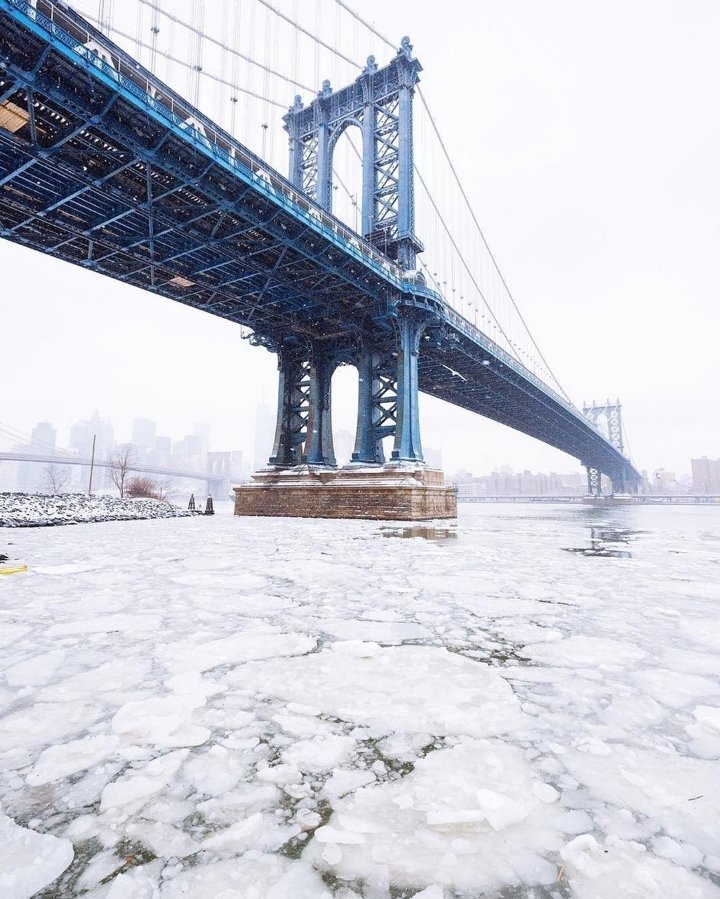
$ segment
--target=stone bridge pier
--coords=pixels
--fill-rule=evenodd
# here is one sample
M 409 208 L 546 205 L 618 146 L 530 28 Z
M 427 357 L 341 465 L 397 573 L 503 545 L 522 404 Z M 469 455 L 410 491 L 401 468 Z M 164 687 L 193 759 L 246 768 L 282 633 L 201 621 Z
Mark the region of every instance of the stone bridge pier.
M 279 381 L 276 430 L 273 450 L 267 467 L 255 473 L 251 484 L 235 488 L 235 514 L 300 517 L 361 518 L 396 520 L 422 520 L 457 517 L 456 488 L 445 486 L 443 472 L 428 468 L 424 461 L 419 426 L 418 356 L 427 318 L 425 311 L 403 306 L 397 312 L 393 334 L 386 336 L 369 335 L 346 347 L 334 341 L 290 339 L 277 348 Z M 354 364 L 358 371 L 358 410 L 355 445 L 350 464 L 338 469 L 333 449 L 331 377 L 339 364 Z M 383 438 L 394 438 L 389 460 L 384 457 Z

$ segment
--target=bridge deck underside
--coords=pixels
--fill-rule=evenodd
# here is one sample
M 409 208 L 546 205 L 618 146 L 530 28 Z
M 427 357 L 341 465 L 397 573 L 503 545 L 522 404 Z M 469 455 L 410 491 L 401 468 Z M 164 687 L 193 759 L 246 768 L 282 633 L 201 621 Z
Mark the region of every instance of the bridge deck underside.
M 604 441 L 599 441 L 597 432 L 586 427 L 586 423 L 570 410 L 554 401 L 541 389 L 472 341 L 461 336 L 459 340 L 443 345 L 442 350 L 431 346 L 423 351 L 419 359 L 419 383 L 423 392 L 532 436 L 610 474 L 619 472 L 622 462 L 618 452 Z
M 443 336 L 439 343 L 424 340 L 420 360 L 421 390 L 534 436 L 610 474 L 629 464 L 585 418 L 451 310 L 431 291 L 403 281 L 391 265 L 363 255 L 358 241 L 319 226 L 306 207 L 295 207 L 262 179 L 258 167 L 228 164 L 199 132 L 188 125 L 177 127 L 159 115 L 154 101 L 125 92 L 94 64 L 28 26 L 0 0 L 0 88 L 0 236 L 74 264 L 249 327 L 271 347 L 289 337 L 301 343 L 321 338 L 352 349 L 361 339 L 392 340 L 396 304 L 420 303 L 435 316 L 432 331 Z
M 0 90 L 0 115 L 12 123 L 12 130 L 0 129 L 0 225 L 2 236 L 73 263 L 220 316 L 255 327 L 267 334 L 292 331 L 316 335 L 364 328 L 364 312 L 374 320 L 381 318 L 392 291 L 389 284 L 353 257 L 341 251 L 255 185 L 244 180 L 207 155 L 183 133 L 178 134 L 99 80 L 93 67 L 75 64 L 31 35 L 8 16 L 0 16 L 0 54 L 14 62 Z

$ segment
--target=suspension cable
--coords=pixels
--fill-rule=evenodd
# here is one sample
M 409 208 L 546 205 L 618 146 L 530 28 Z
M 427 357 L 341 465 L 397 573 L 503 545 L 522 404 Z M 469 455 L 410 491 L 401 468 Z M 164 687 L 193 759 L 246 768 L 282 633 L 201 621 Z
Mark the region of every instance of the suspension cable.
M 287 110 L 287 104 L 276 101 L 262 94 L 240 85 L 204 69 L 198 74 L 213 81 L 270 104 L 280 109 Z M 186 60 L 158 48 L 145 42 L 139 41 L 138 46 L 143 49 L 152 51 L 156 55 L 190 70 L 194 67 Z M 112 28 L 112 33 L 133 41 L 136 37 L 116 27 Z M 97 19 L 90 15 L 83 16 L 97 25 Z M 290 81 L 287 77 L 285 80 Z
M 190 32 L 197 35 L 225 51 L 235 54 L 247 62 L 306 91 L 314 93 L 314 89 L 306 84 L 296 81 L 292 78 L 244 54 L 220 40 L 204 33 L 160 6 L 155 0 L 136 0 L 140 3 L 159 13 L 171 21 L 182 26 Z
M 346 56 L 336 48 L 325 42 L 315 34 L 302 26 L 266 0 L 256 0 L 261 4 L 277 16 L 290 24 L 295 28 L 338 57 L 355 68 L 362 69 L 362 66 L 353 60 Z M 140 2 L 150 2 L 150 0 L 140 0 Z
M 384 35 L 375 28 L 371 23 L 364 19 L 361 15 L 342 0 L 336 0 L 336 3 L 346 11 L 362 25 L 373 34 L 394 50 L 396 50 L 396 48 L 392 42 Z
M 44 441 L 33 440 L 32 436 L 9 425 L 0 423 L 0 437 L 7 439 L 33 447 L 37 449 L 60 454 L 68 452 L 66 450 L 59 449 Z
M 484 233 L 477 218 L 441 135 L 434 117 L 424 96 L 422 89 L 418 86 L 417 91 L 456 183 L 477 230 L 511 302 L 531 341 L 546 369 L 560 389 L 566 399 L 571 400 L 560 384 L 534 339 L 526 322 L 509 288 L 485 237 Z M 372 33 L 390 47 L 394 49 L 394 44 L 382 33 L 343 0 L 334 1 Z M 421 177 L 416 166 L 415 171 Z M 435 203 L 428 193 L 435 208 Z
M 530 330 L 507 284 L 487 241 L 454 165 L 450 157 L 446 146 L 441 136 L 437 125 L 420 88 L 418 86 L 418 93 L 454 178 L 473 221 L 503 286 L 531 341 L 541 360 L 566 399 L 571 402 L 569 397 L 560 384 L 534 339 Z

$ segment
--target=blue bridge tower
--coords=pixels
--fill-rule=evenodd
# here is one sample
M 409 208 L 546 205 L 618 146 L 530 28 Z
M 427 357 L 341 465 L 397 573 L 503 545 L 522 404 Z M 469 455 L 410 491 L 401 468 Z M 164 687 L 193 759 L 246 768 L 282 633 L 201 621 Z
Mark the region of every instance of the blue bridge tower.
M 381 317 L 374 332 L 339 334 L 329 338 L 303 340 L 294 329 L 268 347 L 279 354 L 278 418 L 271 466 L 290 467 L 302 464 L 332 468 L 336 466 L 332 438 L 330 381 L 339 364 L 355 364 L 359 374 L 358 418 L 353 463 L 381 466 L 385 461 L 381 439 L 394 436 L 391 462 L 423 463 L 418 414 L 418 346 L 429 319 L 424 310 L 398 303 L 390 314 Z M 347 128 L 357 127 L 362 135 L 362 236 L 415 280 L 425 283 L 415 270 L 416 255 L 424 249 L 414 232 L 413 147 L 412 102 L 422 65 L 413 57 L 411 43 L 406 36 L 391 63 L 380 69 L 372 55 L 357 81 L 335 92 L 327 80 L 311 103 L 305 107 L 299 95 L 283 119 L 289 136 L 289 181 L 326 211 L 332 212 L 332 160 L 337 141 Z

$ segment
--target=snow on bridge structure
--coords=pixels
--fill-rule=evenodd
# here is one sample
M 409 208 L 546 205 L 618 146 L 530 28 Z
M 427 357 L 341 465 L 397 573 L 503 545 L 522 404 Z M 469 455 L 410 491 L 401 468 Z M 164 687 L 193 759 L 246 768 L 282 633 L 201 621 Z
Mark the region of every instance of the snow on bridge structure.
M 288 489 L 292 470 L 306 486 L 327 485 L 336 466 L 331 427 L 331 376 L 337 365 L 353 364 L 359 371 L 358 419 L 353 464 L 376 484 L 379 469 L 395 477 L 423 464 L 417 393 L 422 391 L 526 433 L 581 460 L 599 486 L 601 473 L 611 478 L 615 491 L 631 488 L 640 477 L 628 458 L 571 402 L 515 355 L 453 308 L 415 268 L 423 246 L 414 232 L 412 102 L 421 67 L 406 38 L 390 63 L 380 69 L 372 56 L 357 81 L 335 92 L 327 82 L 308 106 L 297 97 L 284 118 L 290 141 L 290 179 L 285 179 L 79 15 L 55 0 L 0 0 L 0 236 L 67 261 L 251 328 L 251 342 L 277 354 L 279 365 L 278 418 L 270 468 Z M 346 127 L 356 124 L 363 133 L 362 236 L 331 214 L 333 148 Z M 433 512 L 442 515 L 454 511 L 454 497 L 447 496 Z M 440 490 L 437 480 L 415 473 L 423 490 Z M 393 437 L 391 459 L 386 463 L 381 440 Z M 427 517 L 429 506 L 410 514 Z M 310 493 L 297 494 L 307 504 Z

